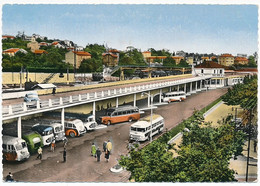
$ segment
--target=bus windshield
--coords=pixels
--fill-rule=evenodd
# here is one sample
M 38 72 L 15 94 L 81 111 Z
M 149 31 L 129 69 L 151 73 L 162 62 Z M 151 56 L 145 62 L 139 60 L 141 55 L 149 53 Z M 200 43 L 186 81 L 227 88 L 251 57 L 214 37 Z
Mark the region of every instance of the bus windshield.
M 131 127 L 131 131 L 144 132 L 145 132 L 145 128 L 143 128 Z
M 106 112 L 107 117 L 108 116 L 112 116 L 111 115 L 114 110 L 115 109 L 108 109 Z
M 19 143 L 15 145 L 15 147 L 17 151 L 20 150 L 21 150 L 26 147 L 26 143 L 24 142 L 20 143 Z
M 49 130 L 47 131 L 43 131 L 42 134 L 44 136 L 48 135 L 53 134 L 53 130 Z

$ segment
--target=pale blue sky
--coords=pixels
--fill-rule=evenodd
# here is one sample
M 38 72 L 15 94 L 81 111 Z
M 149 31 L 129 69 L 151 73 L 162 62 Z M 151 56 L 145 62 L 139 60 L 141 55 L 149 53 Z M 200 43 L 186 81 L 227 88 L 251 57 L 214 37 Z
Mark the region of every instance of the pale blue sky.
M 164 48 L 173 51 L 183 50 L 187 52 L 210 53 L 212 52 L 217 54 L 226 53 L 231 53 L 235 55 L 238 53 L 245 53 L 250 55 L 257 51 L 257 26 L 258 22 L 257 17 L 257 6 L 253 5 L 3 5 L 2 30 L 4 34 L 16 35 L 18 31 L 25 31 L 26 36 L 35 33 L 46 36 L 50 39 L 54 38 L 71 40 L 77 44 L 85 47 L 89 43 L 107 44 L 110 47 L 125 50 L 127 46 L 133 46 L 143 51 L 149 48 L 162 49 Z

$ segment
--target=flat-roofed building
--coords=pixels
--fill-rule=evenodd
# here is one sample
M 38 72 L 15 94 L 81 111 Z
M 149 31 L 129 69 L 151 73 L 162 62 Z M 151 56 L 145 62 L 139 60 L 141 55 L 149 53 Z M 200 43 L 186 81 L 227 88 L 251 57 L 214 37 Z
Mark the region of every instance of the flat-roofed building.
M 218 63 L 219 61 L 219 64 L 226 66 L 230 66 L 234 65 L 234 56 L 230 54 L 221 54 L 223 55 L 219 56 Z
M 65 62 L 73 65 L 74 66 L 76 62 L 76 68 L 78 69 L 80 67 L 81 63 L 84 59 L 91 59 L 91 54 L 87 52 L 83 51 L 70 51 L 66 53 L 65 56 Z

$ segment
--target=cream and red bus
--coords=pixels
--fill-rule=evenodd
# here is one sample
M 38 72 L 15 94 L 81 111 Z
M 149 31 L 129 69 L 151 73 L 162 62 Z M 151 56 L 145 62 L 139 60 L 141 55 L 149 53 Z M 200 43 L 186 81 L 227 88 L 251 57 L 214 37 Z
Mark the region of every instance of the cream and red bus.
M 125 105 L 123 106 L 115 107 L 107 109 L 106 112 L 105 116 L 102 116 L 100 119 L 100 121 L 104 124 L 110 125 L 111 124 L 123 122 L 129 121 L 130 122 L 134 120 L 139 120 L 140 118 L 140 112 L 138 107 L 136 107 L 129 105 Z
M 2 139 L 3 139 L 2 143 L 3 159 L 9 161 L 20 161 L 28 159 L 30 156 L 30 154 L 27 147 L 26 141 L 22 139 L 17 137 L 7 136 L 3 136 Z
M 177 91 L 175 92 L 168 92 L 163 94 L 162 96 L 162 100 L 163 102 L 167 102 L 169 103 L 173 101 L 182 101 L 186 99 L 186 93 L 183 91 Z
M 86 133 L 86 130 L 83 123 L 80 119 L 74 119 L 76 120 L 69 121 L 65 121 L 64 126 L 65 124 L 65 135 L 68 136 L 73 137 L 82 135 Z
M 157 114 L 154 114 L 152 117 L 152 122 L 151 120 L 151 116 L 146 116 L 148 117 L 143 118 L 131 125 L 130 130 L 130 140 L 141 141 L 149 140 L 154 135 L 162 132 L 164 128 L 164 118 L 161 116 Z

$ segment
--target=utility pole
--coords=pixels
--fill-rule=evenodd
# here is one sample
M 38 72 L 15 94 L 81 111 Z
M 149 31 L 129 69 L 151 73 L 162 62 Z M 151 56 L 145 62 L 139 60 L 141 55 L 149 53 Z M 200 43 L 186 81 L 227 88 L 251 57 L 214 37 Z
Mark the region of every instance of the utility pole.
M 249 160 L 250 156 L 249 157 L 250 153 L 250 144 L 251 136 L 251 132 L 252 122 L 251 124 L 252 120 L 252 109 L 250 109 L 249 123 L 249 127 L 248 131 L 249 129 L 248 136 L 248 147 L 247 151 L 248 150 L 247 156 L 247 160 L 246 175 L 246 182 L 248 182 L 248 171 L 249 165 L 256 166 L 252 164 L 249 164 Z

